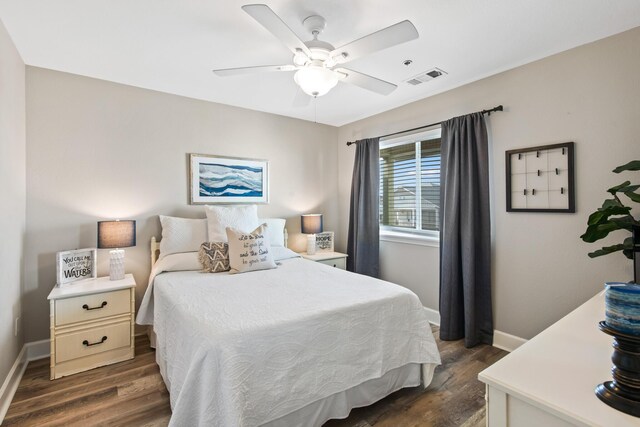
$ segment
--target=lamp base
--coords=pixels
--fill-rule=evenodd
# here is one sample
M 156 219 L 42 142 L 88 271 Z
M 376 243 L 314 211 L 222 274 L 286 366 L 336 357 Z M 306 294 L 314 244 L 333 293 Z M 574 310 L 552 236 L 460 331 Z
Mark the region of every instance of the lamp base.
M 315 234 L 309 234 L 311 235 L 307 235 L 307 254 L 310 255 L 314 255 L 316 252 L 316 238 Z
M 110 267 L 109 276 L 111 281 L 117 280 L 121 280 L 125 278 L 124 264 L 125 250 L 121 249 L 110 250 Z

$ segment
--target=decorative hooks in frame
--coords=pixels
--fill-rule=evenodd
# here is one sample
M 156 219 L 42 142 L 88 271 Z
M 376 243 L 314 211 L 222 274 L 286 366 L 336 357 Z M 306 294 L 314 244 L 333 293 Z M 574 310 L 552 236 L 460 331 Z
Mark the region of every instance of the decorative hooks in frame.
M 540 212 L 575 213 L 574 142 L 556 144 L 506 151 L 506 192 L 507 212 Z

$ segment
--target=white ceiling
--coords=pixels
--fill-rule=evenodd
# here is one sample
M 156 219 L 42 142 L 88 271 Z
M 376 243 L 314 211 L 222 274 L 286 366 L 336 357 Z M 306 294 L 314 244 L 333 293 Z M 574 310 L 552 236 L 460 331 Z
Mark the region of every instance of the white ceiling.
M 299 91 L 290 72 L 221 78 L 214 75 L 211 69 L 258 65 L 288 64 L 292 55 L 283 45 L 240 8 L 250 0 L 0 0 L 0 16 L 26 64 L 63 71 L 145 88 L 338 126 L 406 104 L 555 53 L 627 30 L 640 25 L 640 1 L 636 0 L 348 0 L 263 0 L 304 40 L 310 39 L 301 23 L 308 15 L 319 14 L 327 19 L 327 27 L 320 39 L 338 46 L 405 19 L 412 20 L 420 35 L 418 39 L 349 63 L 349 68 L 398 84 L 398 89 L 390 95 L 384 96 L 342 83 L 326 95 L 301 108 L 292 105 Z M 401 82 L 433 67 L 444 69 L 449 75 L 415 87 Z M 410 68 L 401 64 L 406 58 L 414 60 Z

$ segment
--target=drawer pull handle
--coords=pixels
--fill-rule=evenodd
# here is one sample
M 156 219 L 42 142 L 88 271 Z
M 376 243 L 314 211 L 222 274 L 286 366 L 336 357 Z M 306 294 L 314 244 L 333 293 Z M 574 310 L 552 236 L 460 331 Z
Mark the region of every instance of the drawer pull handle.
M 101 340 L 90 344 L 88 340 L 84 340 L 83 343 L 83 345 L 87 347 L 96 345 L 104 343 L 107 339 L 107 336 L 103 336 Z
M 85 304 L 81 307 L 86 310 L 90 310 L 101 309 L 107 306 L 107 301 L 103 301 L 101 305 L 96 307 L 90 307 L 86 304 Z

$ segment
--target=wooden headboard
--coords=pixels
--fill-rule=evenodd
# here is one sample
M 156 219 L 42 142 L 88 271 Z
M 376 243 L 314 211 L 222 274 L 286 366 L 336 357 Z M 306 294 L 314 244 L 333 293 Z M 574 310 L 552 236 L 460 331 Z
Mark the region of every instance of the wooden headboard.
M 152 236 L 150 243 L 151 261 L 151 266 L 153 266 L 158 259 L 160 254 L 160 240 L 157 240 L 155 236 Z M 284 247 L 288 247 L 288 233 L 286 228 L 284 228 Z
M 156 240 L 156 236 L 152 236 L 150 244 L 151 256 L 151 266 L 153 267 L 159 256 L 160 252 L 160 241 Z

